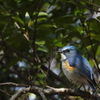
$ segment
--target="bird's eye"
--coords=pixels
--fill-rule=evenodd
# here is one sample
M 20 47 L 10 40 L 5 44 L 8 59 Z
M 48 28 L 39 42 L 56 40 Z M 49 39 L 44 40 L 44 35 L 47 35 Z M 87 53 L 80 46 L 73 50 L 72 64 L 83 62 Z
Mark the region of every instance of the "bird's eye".
M 65 50 L 62 52 L 70 52 L 70 50 Z
M 66 50 L 66 52 L 70 52 L 70 50 Z

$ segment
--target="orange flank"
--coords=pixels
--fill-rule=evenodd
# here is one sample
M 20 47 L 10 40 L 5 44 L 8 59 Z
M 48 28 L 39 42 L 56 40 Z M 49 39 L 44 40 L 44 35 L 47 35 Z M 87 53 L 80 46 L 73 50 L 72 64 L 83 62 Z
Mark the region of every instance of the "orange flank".
M 77 69 L 75 68 L 70 66 L 68 62 L 68 60 L 66 60 L 65 63 L 65 68 L 66 68 L 71 71 L 75 71 Z

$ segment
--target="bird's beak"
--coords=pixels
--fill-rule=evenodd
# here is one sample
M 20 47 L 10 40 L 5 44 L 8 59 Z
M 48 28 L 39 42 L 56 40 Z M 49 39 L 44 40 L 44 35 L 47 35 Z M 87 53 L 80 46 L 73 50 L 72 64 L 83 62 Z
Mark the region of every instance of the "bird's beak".
M 60 53 L 62 52 L 61 48 L 59 48 L 57 52 Z

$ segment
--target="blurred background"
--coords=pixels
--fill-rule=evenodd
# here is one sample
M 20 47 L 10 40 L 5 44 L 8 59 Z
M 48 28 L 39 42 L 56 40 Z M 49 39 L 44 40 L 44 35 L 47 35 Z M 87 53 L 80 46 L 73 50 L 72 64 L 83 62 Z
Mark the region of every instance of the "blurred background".
M 66 45 L 72 45 L 76 46 L 82 55 L 87 58 L 91 65 L 94 71 L 96 81 L 99 85 L 100 76 L 99 78 L 100 68 L 100 8 L 100 0 L 0 0 L 0 77 L 0 83 L 11 82 L 28 85 L 34 85 L 39 87 L 44 88 L 48 86 L 60 88 L 70 88 L 73 86 L 64 75 L 61 68 L 60 56 L 57 52 L 57 49 L 62 47 Z M 0 100 L 7 100 L 11 97 L 9 95 L 13 95 L 15 93 L 23 88 L 23 87 L 8 86 L 0 86 Z M 18 100 L 42 100 L 41 96 L 32 93 L 28 93 L 21 96 Z M 64 100 L 66 96 L 62 95 L 51 95 L 45 97 L 49 100 Z M 68 96 L 66 100 L 86 100 L 86 99 L 79 97 L 72 96 L 72 97 Z M 4 93 L 3 94 L 2 90 L 10 94 L 8 95 Z M 55 76 L 56 75 L 60 78 L 56 78 Z M 86 85 L 86 89 L 89 90 L 89 89 Z M 55 74 L 49 73 L 51 71 Z M 98 89 L 98 93 L 100 92 Z

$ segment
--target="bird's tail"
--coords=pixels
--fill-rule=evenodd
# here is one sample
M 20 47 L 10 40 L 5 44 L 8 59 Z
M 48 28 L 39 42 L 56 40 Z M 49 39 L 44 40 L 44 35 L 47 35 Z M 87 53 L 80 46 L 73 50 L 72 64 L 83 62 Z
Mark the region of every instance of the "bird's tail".
M 97 93 L 96 91 L 93 93 L 96 98 L 96 100 L 100 100 L 100 98 Z
M 97 93 L 96 91 L 96 87 L 91 83 L 89 82 L 90 85 L 92 89 L 93 93 L 94 97 L 95 95 L 96 100 L 100 100 L 100 98 Z

